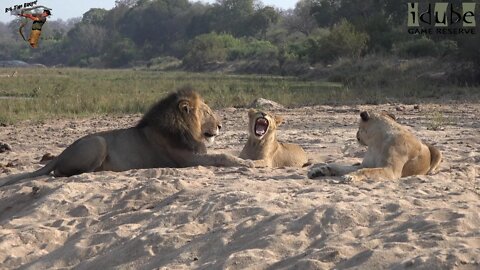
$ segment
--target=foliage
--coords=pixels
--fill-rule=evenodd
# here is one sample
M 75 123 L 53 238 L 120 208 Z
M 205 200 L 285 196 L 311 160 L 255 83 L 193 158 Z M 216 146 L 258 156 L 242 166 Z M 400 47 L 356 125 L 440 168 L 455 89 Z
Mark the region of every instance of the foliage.
M 284 23 L 286 28 L 291 32 L 299 32 L 307 36 L 309 36 L 312 31 L 317 27 L 317 22 L 316 24 L 315 18 L 312 13 L 312 9 L 315 5 L 315 0 L 301 0 L 297 2 L 294 10 L 292 12 L 288 12 L 285 17 Z
M 249 59 L 256 59 L 260 60 L 276 58 L 278 53 L 278 48 L 268 41 L 263 40 L 251 39 L 247 39 L 236 43 L 237 45 L 229 50 L 228 55 L 228 60 Z
M 157 0 L 153 1 L 146 1 L 136 5 L 127 11 L 124 17 L 119 23 L 119 32 L 125 37 L 129 37 L 138 47 L 145 47 L 146 44 L 155 44 L 155 46 L 151 46 L 149 51 L 145 56 L 150 57 L 166 52 L 170 49 L 170 45 L 182 38 L 185 34 L 186 28 L 188 24 L 188 19 L 183 11 L 189 8 L 189 4 L 187 0 Z
M 229 49 L 234 47 L 240 42 L 232 36 L 227 34 L 221 34 L 211 33 L 201 35 L 192 40 L 189 46 L 189 51 L 183 60 L 184 65 L 188 68 L 194 70 L 202 70 L 205 65 L 217 62 L 224 62 L 227 58 Z
M 321 62 L 330 63 L 341 57 L 347 57 L 355 59 L 360 57 L 365 51 L 367 47 L 367 43 L 369 38 L 368 34 L 357 31 L 353 25 L 346 20 L 342 20 L 332 28 L 331 32 L 327 35 L 319 38 L 309 38 L 306 42 L 305 49 L 311 63 Z
M 81 18 L 65 21 L 49 19 L 43 30 L 40 48 L 33 50 L 18 35 L 19 18 L 8 24 L 0 23 L 0 60 L 18 59 L 34 63 L 38 62 L 50 66 L 60 65 L 81 67 L 112 68 L 146 65 L 152 66 L 150 60 L 170 57 L 184 61 L 180 67 L 177 60 L 171 66 L 195 70 L 213 70 L 212 63 L 219 71 L 223 68 L 243 72 L 270 72 L 274 74 L 291 75 L 302 74 L 305 70 L 323 65 L 331 65 L 343 59 L 363 60 L 366 55 L 392 55 L 404 58 L 435 57 L 439 62 L 448 61 L 452 63 L 447 72 L 452 81 L 463 85 L 480 84 L 480 37 L 477 26 L 475 35 L 412 35 L 408 33 L 406 25 L 407 7 L 404 2 L 396 0 L 299 0 L 293 9 L 281 10 L 264 4 L 259 0 L 217 0 L 211 4 L 199 1 L 177 0 L 117 0 L 115 7 L 109 10 L 95 8 L 88 11 Z M 453 6 L 461 8 L 461 0 L 451 0 Z M 31 22 L 25 28 L 27 36 Z
M 394 51 L 400 56 L 409 58 L 416 57 L 437 57 L 452 56 L 458 54 L 458 46 L 456 41 L 452 40 L 443 40 L 435 42 L 431 39 L 424 37 L 400 43 L 394 47 Z
M 136 53 L 135 45 L 130 39 L 119 36 L 114 36 L 109 42 L 111 45 L 109 49 L 106 53 L 104 57 L 104 61 L 108 66 L 113 67 L 124 67 L 128 65 L 131 61 L 135 59 L 135 51 Z
M 151 59 L 148 61 L 147 68 L 150 70 L 169 70 L 177 68 L 181 65 L 182 62 L 178 59 L 174 57 L 168 56 L 164 57 L 159 57 Z
M 436 55 L 436 51 L 432 49 L 435 45 L 434 41 L 425 37 L 421 37 L 423 38 L 411 40 L 400 44 L 395 47 L 396 54 L 406 57 L 417 57 L 434 56 Z

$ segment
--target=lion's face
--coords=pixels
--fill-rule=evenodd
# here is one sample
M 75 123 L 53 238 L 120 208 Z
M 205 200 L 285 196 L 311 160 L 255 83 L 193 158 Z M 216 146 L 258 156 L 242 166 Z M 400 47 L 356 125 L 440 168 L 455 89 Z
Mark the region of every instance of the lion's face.
M 219 135 L 220 130 L 222 126 L 220 122 L 215 114 L 207 104 L 197 95 L 194 99 L 184 100 L 179 101 L 179 110 L 183 113 L 185 122 L 187 123 L 189 129 L 194 137 L 200 140 L 204 140 L 209 143 L 214 143 L 215 137 Z
M 251 137 L 260 140 L 267 136 L 274 133 L 278 126 L 283 122 L 282 118 L 278 116 L 274 116 L 262 111 L 251 109 L 248 114 L 249 116 L 249 132 Z
M 199 114 L 201 118 L 201 127 L 202 135 L 205 140 L 210 143 L 214 143 L 215 137 L 219 135 L 220 130 L 222 126 L 216 115 L 211 109 L 208 105 L 202 102 L 201 106 L 200 107 L 200 112 Z
M 375 144 L 378 137 L 377 135 L 383 133 L 387 132 L 386 128 L 392 124 L 392 121 L 395 122 L 395 117 L 394 115 L 382 112 L 383 113 L 373 113 L 365 111 L 360 113 L 360 117 L 361 119 L 359 124 L 359 128 L 356 136 L 359 143 L 366 146 Z

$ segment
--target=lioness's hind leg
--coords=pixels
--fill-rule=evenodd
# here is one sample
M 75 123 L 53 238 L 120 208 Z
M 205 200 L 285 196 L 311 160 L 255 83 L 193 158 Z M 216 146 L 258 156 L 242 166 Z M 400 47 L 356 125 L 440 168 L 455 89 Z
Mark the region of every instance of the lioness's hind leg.
M 428 172 L 426 173 L 432 173 L 437 169 L 440 164 L 442 160 L 442 155 L 440 151 L 435 147 L 429 144 L 426 145 L 428 146 L 430 153 L 431 157 L 430 168 Z
M 57 166 L 54 171 L 54 176 L 70 176 L 88 172 L 92 172 L 98 169 L 104 162 L 108 152 L 106 140 L 100 136 L 88 136 L 78 140 L 63 151 L 58 158 Z

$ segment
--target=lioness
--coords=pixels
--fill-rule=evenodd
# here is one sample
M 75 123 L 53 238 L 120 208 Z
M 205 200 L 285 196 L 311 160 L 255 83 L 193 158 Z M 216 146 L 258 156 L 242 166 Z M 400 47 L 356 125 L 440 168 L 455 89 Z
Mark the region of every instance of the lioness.
M 286 166 L 295 167 L 301 167 L 307 164 L 308 160 L 305 152 L 299 145 L 282 143 L 278 142 L 276 136 L 276 130 L 283 120 L 281 117 L 268 114 L 264 112 L 251 109 L 248 114 L 249 118 L 249 138 L 240 155 L 241 158 L 255 160 L 255 166 L 272 167 L 282 167 Z
M 432 172 L 439 166 L 442 156 L 438 149 L 430 145 L 423 143 L 405 127 L 396 122 L 394 115 L 383 113 L 370 113 L 366 111 L 360 113 L 361 119 L 359 125 L 359 129 L 357 133 L 357 139 L 359 143 L 368 147 L 366 154 L 361 164 L 357 166 L 342 166 L 334 164 L 330 164 L 311 169 L 308 175 L 311 178 L 322 176 L 343 176 L 342 180 L 346 182 L 357 181 L 368 179 L 396 179 L 402 177 L 414 175 L 425 174 Z
M 222 154 L 208 155 L 204 141 L 213 142 L 221 127 L 220 122 L 212 111 L 195 91 L 185 88 L 169 95 L 153 106 L 134 127 L 91 134 L 81 138 L 65 149 L 61 154 L 39 170 L 29 173 L 6 177 L 0 180 L 0 186 L 11 184 L 23 179 L 46 175 L 53 171 L 55 176 L 70 176 L 87 172 L 102 171 L 123 171 L 131 169 L 167 167 L 210 166 L 253 166 L 253 162 L 244 160 L 230 155 Z

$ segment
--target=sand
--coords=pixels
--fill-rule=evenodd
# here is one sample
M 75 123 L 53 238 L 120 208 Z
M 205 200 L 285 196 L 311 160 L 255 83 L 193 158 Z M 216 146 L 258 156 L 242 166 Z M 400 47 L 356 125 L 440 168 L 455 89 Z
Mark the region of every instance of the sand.
M 301 144 L 316 163 L 329 162 L 352 163 L 360 161 L 365 149 L 356 143 L 355 134 L 359 110 L 385 110 L 396 113 L 399 122 L 411 126 L 418 137 L 436 146 L 443 152 L 444 160 L 436 174 L 408 177 L 393 181 L 368 181 L 339 185 L 335 176 L 311 180 L 306 177 L 308 168 L 230 168 L 196 167 L 180 169 L 152 169 L 90 173 L 67 178 L 41 177 L 0 188 L 0 269 L 316 269 L 480 269 L 480 104 L 422 104 L 419 109 L 411 105 L 388 104 L 376 106 L 320 106 L 290 109 L 278 109 L 273 112 L 285 116 L 286 121 L 279 131 L 279 140 Z M 30 171 L 41 167 L 40 160 L 45 153 L 58 154 L 76 139 L 93 132 L 134 125 L 141 115 L 126 116 L 106 116 L 72 120 L 57 119 L 34 124 L 26 122 L 13 126 L 0 127 L 0 142 L 9 144 L 12 150 L 0 154 L 0 177 L 8 174 Z M 238 154 L 247 138 L 247 109 L 228 108 L 218 112 L 223 120 L 224 131 L 215 144 L 209 147 L 210 152 Z

